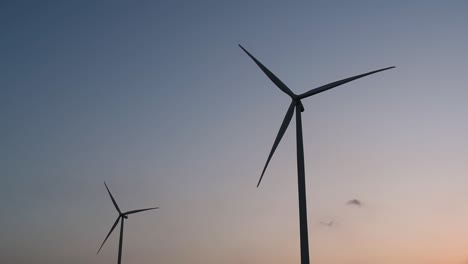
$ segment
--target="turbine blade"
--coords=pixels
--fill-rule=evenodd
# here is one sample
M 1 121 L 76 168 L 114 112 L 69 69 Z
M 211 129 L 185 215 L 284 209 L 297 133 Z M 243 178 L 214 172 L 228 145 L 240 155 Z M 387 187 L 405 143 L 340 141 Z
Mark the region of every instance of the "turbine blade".
M 327 84 L 311 90 L 307 92 L 300 95 L 299 94 L 299 99 L 307 98 L 308 97 L 325 91 L 341 85 L 352 81 L 363 77 L 383 71 L 394 68 L 396 67 L 394 66 L 390 67 L 389 67 L 373 71 L 355 76 L 344 79 Z
M 259 186 L 263 177 L 267 167 L 274 153 L 282 138 L 285 133 L 292 118 L 294 111 L 295 106 L 295 102 L 293 100 L 290 105 L 287 111 L 276 138 L 265 165 L 260 178 L 258 182 L 257 187 Z
M 120 215 L 121 213 L 121 212 L 115 200 L 110 191 L 105 182 L 104 183 L 106 188 L 115 207 L 119 213 Z
M 97 252 L 98 255 L 103 246 L 106 241 L 112 232 L 115 228 L 118 223 L 119 219 L 120 221 L 120 216 L 119 216 L 114 223 L 108 234 L 103 242 L 100 247 L 98 251 Z
M 152 208 L 140 209 L 129 211 L 124 213 L 124 215 L 128 215 L 136 213 L 150 210 L 159 209 L 159 207 L 156 207 Z
M 281 90 L 287 94 L 292 98 L 295 98 L 296 96 L 286 85 L 258 60 L 239 44 L 239 46 L 260 68 L 276 86 Z

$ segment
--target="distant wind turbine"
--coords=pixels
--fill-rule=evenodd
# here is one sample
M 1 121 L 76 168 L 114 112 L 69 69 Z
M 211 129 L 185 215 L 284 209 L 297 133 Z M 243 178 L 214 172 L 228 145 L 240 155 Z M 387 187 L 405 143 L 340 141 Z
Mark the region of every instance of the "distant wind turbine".
M 121 264 L 122 248 L 123 241 L 123 237 L 124 219 L 128 219 L 128 215 L 150 210 L 158 209 L 159 207 L 150 208 L 133 210 L 125 212 L 122 213 L 115 200 L 105 182 L 104 183 L 104 184 L 111 199 L 119 215 L 113 225 L 108 234 L 104 240 L 97 253 L 98 255 L 104 244 L 115 228 L 119 221 L 119 219 L 121 223 L 120 228 L 119 248 L 118 255 L 118 264 Z
M 288 95 L 292 100 L 280 128 L 263 170 L 260 178 L 258 182 L 257 187 L 259 186 L 268 165 L 277 147 L 286 131 L 295 111 L 296 115 L 296 134 L 297 156 L 298 180 L 299 215 L 300 217 L 300 234 L 301 256 L 301 264 L 309 264 L 309 252 L 308 237 L 307 216 L 306 195 L 305 174 L 304 157 L 301 112 L 305 111 L 301 100 L 311 96 L 325 91 L 360 78 L 379 72 L 394 68 L 394 66 L 381 69 L 358 75 L 330 83 L 311 90 L 302 94 L 298 95 L 294 93 L 277 77 L 259 61 L 240 45 L 240 47 L 257 65 L 279 89 Z

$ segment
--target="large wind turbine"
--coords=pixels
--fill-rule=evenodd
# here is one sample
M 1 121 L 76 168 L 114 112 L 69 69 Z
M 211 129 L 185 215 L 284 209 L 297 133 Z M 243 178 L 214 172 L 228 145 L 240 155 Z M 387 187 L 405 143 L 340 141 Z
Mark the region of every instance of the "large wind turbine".
M 296 133 L 297 155 L 298 185 L 299 210 L 300 226 L 301 264 L 309 264 L 309 254 L 308 235 L 307 218 L 306 195 L 305 175 L 303 142 L 301 114 L 304 110 L 301 100 L 311 96 L 325 91 L 360 78 L 379 72 L 394 68 L 394 66 L 381 69 L 358 75 L 337 81 L 321 86 L 299 95 L 294 93 L 277 77 L 259 61 L 240 45 L 240 47 L 257 65 L 279 89 L 288 95 L 292 100 L 280 128 L 263 170 L 257 185 L 258 188 L 264 175 L 266 169 L 276 149 L 286 131 L 295 111 L 296 115 Z
M 104 184 L 111 199 L 119 215 L 113 225 L 105 239 L 99 249 L 97 253 L 98 255 L 104 244 L 115 228 L 120 220 L 121 223 L 120 228 L 119 248 L 118 255 L 118 264 L 121 264 L 122 249 L 123 237 L 124 219 L 128 219 L 128 215 L 129 215 L 145 211 L 156 209 L 160 208 L 158 207 L 150 208 L 133 210 L 125 212 L 121 212 L 121 211 L 116 202 L 105 182 L 104 183 Z

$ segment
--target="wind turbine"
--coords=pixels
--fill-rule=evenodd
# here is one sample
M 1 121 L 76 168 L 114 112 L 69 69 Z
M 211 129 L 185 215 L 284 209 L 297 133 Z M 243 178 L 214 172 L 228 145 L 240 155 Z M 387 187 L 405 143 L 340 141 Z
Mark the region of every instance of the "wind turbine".
M 309 91 L 298 95 L 292 92 L 286 85 L 258 60 L 240 45 L 239 46 L 257 65 L 279 89 L 288 95 L 292 100 L 282 123 L 259 180 L 257 186 L 259 186 L 268 165 L 276 149 L 288 127 L 295 111 L 296 114 L 296 133 L 297 155 L 298 187 L 299 212 L 300 222 L 300 235 L 301 257 L 301 264 L 309 264 L 309 254 L 308 235 L 307 216 L 306 195 L 305 174 L 304 157 L 301 112 L 305 111 L 301 100 L 314 95 L 336 87 L 360 78 L 376 73 L 390 69 L 395 68 L 394 66 L 381 69 L 358 75 L 337 81 L 312 89 Z
M 105 239 L 99 249 L 97 253 L 98 255 L 104 244 L 115 228 L 120 220 L 121 225 L 120 226 L 119 250 L 118 253 L 118 264 L 121 264 L 122 248 L 123 241 L 123 237 L 124 219 L 128 219 L 128 215 L 150 210 L 158 209 L 159 207 L 150 208 L 133 210 L 125 212 L 121 212 L 121 211 L 116 202 L 105 182 L 104 183 L 104 184 L 111 199 L 119 215 L 113 225 Z

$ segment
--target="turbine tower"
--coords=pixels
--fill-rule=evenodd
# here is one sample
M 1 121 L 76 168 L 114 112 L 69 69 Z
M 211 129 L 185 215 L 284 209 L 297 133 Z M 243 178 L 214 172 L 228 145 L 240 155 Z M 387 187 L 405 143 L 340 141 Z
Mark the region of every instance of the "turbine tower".
M 296 133 L 297 155 L 298 189 L 300 229 L 301 264 L 309 264 L 309 255 L 308 234 L 307 217 L 306 194 L 304 155 L 303 144 L 302 123 L 301 114 L 304 110 L 301 100 L 314 95 L 336 87 L 360 78 L 383 71 L 394 68 L 394 66 L 381 69 L 358 75 L 337 81 L 312 89 L 309 91 L 298 95 L 292 92 L 286 85 L 258 60 L 240 45 L 239 46 L 257 65 L 278 88 L 289 96 L 292 100 L 285 116 L 264 167 L 260 178 L 258 182 L 257 187 L 259 186 L 269 163 L 276 149 L 288 127 L 295 111 L 296 114 Z
M 118 216 L 116 220 L 110 230 L 97 252 L 98 255 L 99 253 L 106 241 L 113 231 L 117 225 L 120 219 L 120 236 L 119 241 L 118 260 L 117 264 L 121 264 L 122 249 L 123 239 L 124 219 L 128 219 L 128 215 L 150 210 L 158 209 L 159 207 L 150 208 L 133 210 L 125 212 L 121 212 L 121 211 L 110 191 L 105 182 L 104 183 L 104 184 L 111 199 L 119 215 Z

